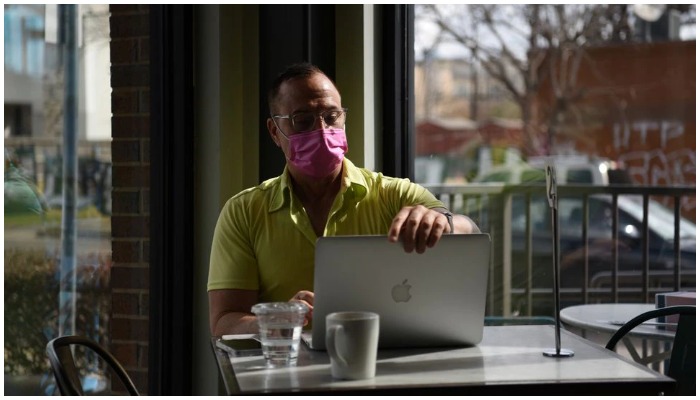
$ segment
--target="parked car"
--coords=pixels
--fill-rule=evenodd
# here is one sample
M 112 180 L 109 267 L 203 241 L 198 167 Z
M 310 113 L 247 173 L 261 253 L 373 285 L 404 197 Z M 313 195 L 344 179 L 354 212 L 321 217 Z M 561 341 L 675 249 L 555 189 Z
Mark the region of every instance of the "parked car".
M 613 249 L 617 247 L 618 269 L 626 277 L 641 277 L 643 262 L 643 242 L 642 231 L 643 212 L 641 196 L 618 195 L 618 242 L 613 244 L 612 217 L 614 212 L 611 195 L 594 195 L 589 198 L 588 241 L 588 285 L 592 287 L 609 285 L 613 263 Z M 560 197 L 558 207 L 562 287 L 581 288 L 584 278 L 583 207 L 583 199 Z M 649 237 L 649 270 L 659 276 L 666 275 L 671 282 L 675 262 L 674 245 L 674 216 L 672 211 L 654 200 L 649 200 Z M 546 200 L 531 202 L 530 209 L 532 232 L 532 253 L 538 264 L 551 266 L 552 259 L 551 212 Z M 695 272 L 696 250 L 696 225 L 688 219 L 680 218 L 680 262 L 682 271 Z M 525 254 L 526 219 L 523 212 L 514 213 L 512 224 L 512 244 L 514 253 Z M 551 284 L 551 272 L 534 277 L 545 277 L 544 283 L 536 279 L 533 286 L 546 287 Z M 524 204 L 518 206 L 518 201 L 514 201 L 514 208 L 524 209 Z M 512 257 L 516 261 L 522 257 Z
M 614 261 L 613 248 L 617 249 L 619 287 L 626 287 L 625 295 L 632 301 L 641 301 L 643 254 L 642 226 L 643 216 L 642 195 L 618 195 L 618 241 L 614 244 L 612 230 L 613 212 L 612 195 L 598 194 L 589 197 L 588 239 L 587 247 L 588 261 L 588 274 L 584 277 L 586 247 L 583 241 L 583 199 L 559 196 L 558 207 L 560 246 L 560 280 L 562 288 L 570 293 L 581 293 L 585 280 L 588 288 L 607 288 L 611 286 Z M 512 288 L 524 287 L 529 282 L 532 288 L 551 288 L 553 284 L 551 210 L 542 190 L 542 196 L 532 195 L 529 208 L 532 237 L 531 248 L 533 270 L 531 275 L 527 272 L 526 203 L 525 196 L 513 196 L 512 203 L 511 235 L 512 245 Z M 672 289 L 675 260 L 674 247 L 674 213 L 656 200 L 649 199 L 649 251 L 648 256 L 651 288 L 665 287 Z M 695 289 L 696 241 L 696 224 L 688 219 L 680 218 L 680 255 L 682 287 Z M 544 186 L 544 170 L 524 163 L 516 166 L 497 168 L 478 178 L 478 182 L 500 182 L 508 184 L 536 184 Z M 597 163 L 585 168 L 572 163 L 563 168 L 556 166 L 558 183 L 595 184 L 603 187 L 611 182 L 609 172 L 615 169 L 603 168 Z M 488 211 L 494 212 L 495 208 L 483 207 L 479 210 L 480 225 L 499 224 L 501 216 L 495 215 L 489 216 Z M 582 296 L 571 295 L 569 304 L 581 303 Z M 613 183 L 623 179 L 625 174 L 618 172 L 612 175 Z M 591 179 L 580 179 L 586 176 Z
M 528 158 L 527 165 L 533 168 L 539 169 L 543 171 L 547 164 L 553 164 L 557 173 L 557 182 L 560 184 L 586 184 L 599 185 L 622 184 L 628 184 L 632 183 L 631 177 L 626 169 L 622 168 L 614 161 L 604 158 L 585 156 L 542 156 Z
M 523 162 L 518 164 L 498 166 L 491 169 L 475 178 L 474 182 L 502 182 L 508 184 L 545 183 L 545 166 L 549 163 L 554 165 L 557 175 L 557 184 L 590 184 L 595 185 L 628 184 L 632 182 L 628 171 L 618 166 L 618 164 L 608 159 L 594 157 L 580 156 L 571 157 L 565 156 L 551 156 L 547 157 L 535 157 L 529 158 L 527 163 Z

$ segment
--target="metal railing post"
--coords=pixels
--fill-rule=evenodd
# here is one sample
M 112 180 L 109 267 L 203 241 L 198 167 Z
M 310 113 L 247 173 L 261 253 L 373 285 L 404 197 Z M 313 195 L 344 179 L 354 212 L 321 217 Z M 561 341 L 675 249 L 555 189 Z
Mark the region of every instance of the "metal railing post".
M 502 237 L 503 249 L 503 274 L 502 278 L 503 286 L 503 317 L 511 316 L 512 312 L 512 234 L 512 200 L 513 196 L 511 191 L 504 192 L 503 205 Z

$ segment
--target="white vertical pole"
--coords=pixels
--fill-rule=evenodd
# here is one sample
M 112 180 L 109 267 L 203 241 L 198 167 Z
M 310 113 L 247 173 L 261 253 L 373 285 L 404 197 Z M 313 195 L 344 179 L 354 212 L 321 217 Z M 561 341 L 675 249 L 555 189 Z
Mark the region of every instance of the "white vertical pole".
M 59 5 L 61 37 L 64 72 L 64 109 L 63 150 L 63 192 L 61 242 L 59 309 L 59 336 L 75 334 L 76 306 L 76 258 L 75 254 L 76 222 L 77 208 L 76 204 L 77 188 L 77 108 L 78 103 L 77 84 L 78 69 L 77 56 L 76 23 L 76 5 Z

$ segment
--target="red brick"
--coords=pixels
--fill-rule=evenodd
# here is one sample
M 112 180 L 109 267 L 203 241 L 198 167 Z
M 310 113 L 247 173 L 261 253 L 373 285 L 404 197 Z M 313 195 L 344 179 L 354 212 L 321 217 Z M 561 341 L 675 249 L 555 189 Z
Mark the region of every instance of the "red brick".
M 148 137 L 150 132 L 150 118 L 146 116 L 124 116 L 114 115 L 112 118 L 112 134 L 113 138 L 125 138 Z
M 113 187 L 131 188 L 138 187 L 146 187 L 150 186 L 150 170 L 148 166 L 122 166 L 115 163 L 113 166 Z
M 146 163 L 150 163 L 150 139 L 142 139 L 141 144 L 142 153 L 141 154 L 141 160 Z
M 136 13 L 132 14 L 118 14 L 110 16 L 110 38 L 124 38 L 148 36 L 150 28 L 149 15 L 146 13 Z
M 141 202 L 139 190 L 130 190 L 126 191 L 112 191 L 112 215 L 137 214 L 140 212 L 140 204 Z
M 142 188 L 141 193 L 141 201 L 142 199 L 141 208 L 142 211 L 141 214 L 145 216 L 149 216 L 150 214 L 150 190 L 147 188 Z
M 148 293 L 141 293 L 140 298 L 139 315 L 144 316 L 149 316 L 150 305 L 149 300 L 150 302 L 150 298 Z
M 139 112 L 139 90 L 121 89 L 116 89 L 112 91 L 111 101 L 113 114 L 133 114 Z
M 138 112 L 141 113 L 146 114 L 150 114 L 150 90 L 146 89 L 144 89 L 139 91 Z
M 120 162 L 138 162 L 141 160 L 140 141 L 139 139 L 117 139 L 112 141 L 112 157 Z
M 129 317 L 117 317 L 113 316 L 111 321 L 112 331 L 112 337 L 114 342 L 118 343 L 119 340 L 140 341 L 148 341 L 149 324 L 148 319 Z
M 150 38 L 141 38 L 139 41 L 139 49 L 138 56 L 137 60 L 143 62 L 148 62 L 150 59 Z
M 145 216 L 111 216 L 112 224 L 112 234 L 113 238 L 140 238 L 147 237 L 151 234 L 149 230 L 150 226 L 149 217 Z
M 135 293 L 112 293 L 112 311 L 113 315 L 139 315 L 139 311 L 140 295 Z
M 111 350 L 113 354 L 125 368 L 134 367 L 138 367 L 138 345 L 134 343 L 112 343 Z
M 110 62 L 112 65 L 129 64 L 137 62 L 139 59 L 139 39 L 128 38 L 126 39 L 112 39 L 110 47 Z
M 138 370 L 128 370 L 129 375 L 134 383 L 138 390 L 141 395 L 147 395 L 148 385 L 148 372 L 142 368 Z
M 112 228 L 112 251 L 113 265 L 111 269 L 112 304 L 111 331 L 113 351 L 123 364 L 142 395 L 148 395 L 148 352 L 149 272 L 148 263 L 150 252 L 149 228 L 150 170 L 148 165 L 150 158 L 150 69 L 148 63 L 150 59 L 150 25 L 148 4 L 132 5 L 110 5 L 110 54 L 111 58 L 112 114 L 113 207 Z M 127 394 L 125 389 L 115 382 L 113 388 L 117 393 Z
M 130 64 L 126 65 L 112 65 L 111 70 L 111 80 L 112 88 L 131 87 L 147 87 L 150 83 L 150 66 L 147 64 Z
M 125 368 L 127 373 L 136 387 L 140 395 L 144 396 L 148 395 L 147 391 L 148 387 L 148 372 L 142 368 L 135 369 Z M 111 391 L 113 395 L 122 396 L 127 396 L 129 393 L 115 374 L 111 374 Z
M 148 346 L 146 345 L 139 345 L 139 365 L 143 367 L 148 367 L 148 358 L 149 360 L 148 353 Z
M 142 257 L 143 261 L 147 263 L 150 262 L 150 241 L 151 240 L 147 239 L 143 241 Z
M 109 9 L 110 12 L 113 16 L 116 15 L 127 13 L 133 13 L 138 11 L 140 7 L 136 4 L 110 4 Z
M 140 240 L 112 240 L 112 254 L 113 262 L 118 263 L 139 263 L 143 261 L 141 255 L 141 247 L 142 245 Z
M 112 269 L 110 284 L 111 284 L 113 290 L 120 289 L 141 289 L 148 290 L 149 278 L 149 269 L 145 267 L 129 267 L 114 265 Z

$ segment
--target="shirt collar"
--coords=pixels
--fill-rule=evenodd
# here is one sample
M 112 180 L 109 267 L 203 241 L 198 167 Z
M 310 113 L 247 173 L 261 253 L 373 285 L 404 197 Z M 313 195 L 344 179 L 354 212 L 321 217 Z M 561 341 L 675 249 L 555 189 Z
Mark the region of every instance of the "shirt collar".
M 343 178 L 341 191 L 344 193 L 350 193 L 356 201 L 358 201 L 365 197 L 368 191 L 368 186 L 364 176 L 359 168 L 356 167 L 349 159 L 345 158 L 344 161 Z
M 290 196 L 291 185 L 290 178 L 287 166 L 286 165 L 282 174 L 279 178 L 279 184 L 276 188 L 272 199 L 269 206 L 268 212 L 272 213 L 278 210 L 282 207 L 289 202 Z
M 342 173 L 341 189 L 340 190 L 343 195 L 351 194 L 357 202 L 365 197 L 368 191 L 368 186 L 361 171 L 349 159 L 345 158 L 343 160 L 344 165 Z M 276 190 L 270 203 L 268 211 L 271 213 L 278 210 L 290 202 L 291 194 L 291 178 L 286 165 L 283 172 L 279 179 L 279 185 Z

